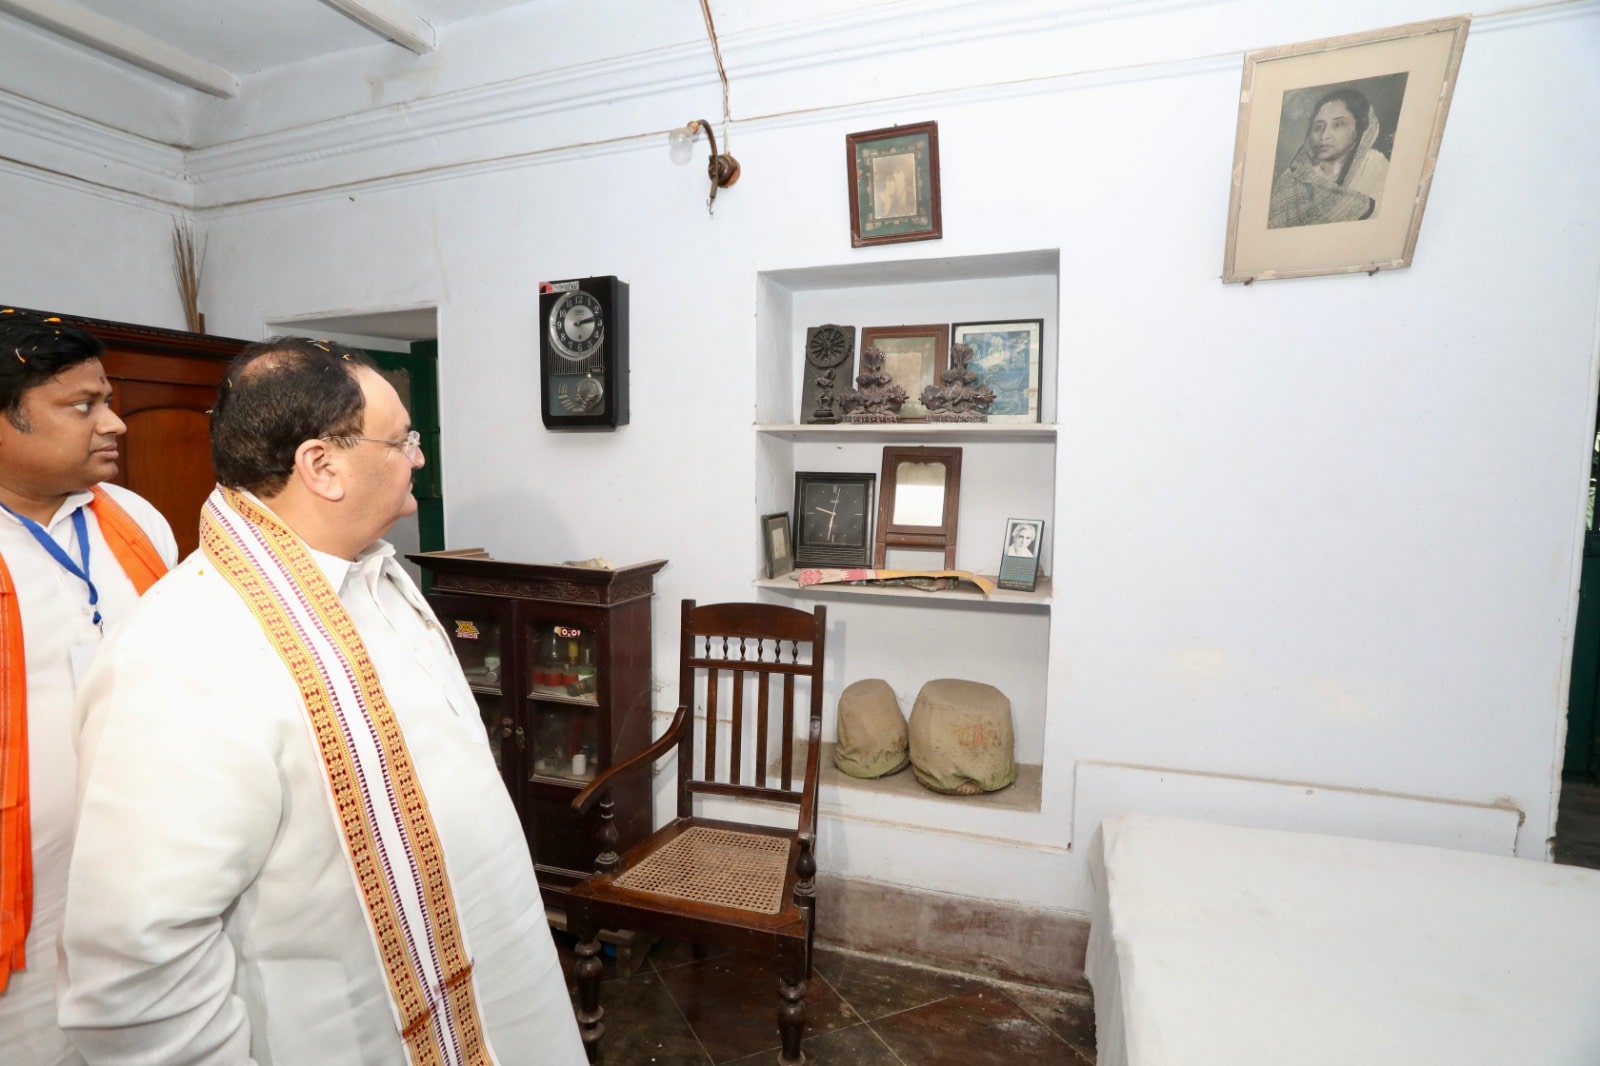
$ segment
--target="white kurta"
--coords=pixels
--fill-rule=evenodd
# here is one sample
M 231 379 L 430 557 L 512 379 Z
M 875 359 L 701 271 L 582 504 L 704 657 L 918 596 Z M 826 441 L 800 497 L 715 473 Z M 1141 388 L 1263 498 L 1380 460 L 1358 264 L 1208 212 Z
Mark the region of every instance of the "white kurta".
M 404 1062 L 384 976 L 329 803 L 322 765 L 296 685 L 243 602 L 198 552 L 147 594 L 132 619 L 96 660 L 79 703 L 81 810 L 63 941 L 69 970 L 60 1019 L 91 1063 L 354 1065 Z M 502 1066 L 581 1066 L 585 1058 L 519 820 L 494 764 L 475 702 L 441 627 L 386 543 L 380 542 L 353 563 L 313 552 L 359 631 L 398 719 L 444 850 L 489 1041 Z
M 6 993 L 0 994 L 0 1066 L 64 1066 L 83 1062 L 56 1024 L 57 935 L 64 906 L 75 797 L 76 768 L 71 739 L 74 691 L 73 648 L 94 649 L 101 643 L 102 631 L 93 624 L 86 585 L 59 565 L 13 515 L 0 510 L 0 551 L 16 589 L 23 628 L 27 690 L 30 810 L 34 875 L 34 912 L 26 944 L 27 968 L 12 973 Z M 130 614 L 138 594 L 115 560 L 92 512 L 86 512 L 91 576 L 98 590 L 104 627 L 108 633 Z M 177 548 L 167 521 L 145 500 L 113 484 L 103 487 L 146 532 L 168 566 L 176 562 Z M 93 498 L 88 492 L 72 495 L 44 527 L 76 563 L 81 558 L 71 515 Z

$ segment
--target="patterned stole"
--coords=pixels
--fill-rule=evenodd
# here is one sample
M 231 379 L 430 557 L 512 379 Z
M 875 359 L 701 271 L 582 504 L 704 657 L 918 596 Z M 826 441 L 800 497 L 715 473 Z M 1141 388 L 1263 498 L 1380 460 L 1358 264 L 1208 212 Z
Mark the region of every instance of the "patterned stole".
M 486 1066 L 495 1061 L 482 1030 L 469 957 L 456 915 L 445 857 L 400 728 L 360 636 L 328 580 L 301 541 L 275 515 L 244 494 L 219 486 L 208 498 L 200 519 L 201 549 L 243 599 L 297 683 L 322 760 L 334 815 L 387 979 L 396 1022 L 413 1066 Z

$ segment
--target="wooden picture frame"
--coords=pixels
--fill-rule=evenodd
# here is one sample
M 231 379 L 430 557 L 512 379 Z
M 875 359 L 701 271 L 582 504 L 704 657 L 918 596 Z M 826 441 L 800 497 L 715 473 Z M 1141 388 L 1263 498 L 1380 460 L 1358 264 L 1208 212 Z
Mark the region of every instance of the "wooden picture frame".
M 1228 217 L 1223 282 L 1238 282 L 1403 268 L 1411 264 L 1470 20 L 1462 16 L 1251 52 L 1245 56 Z
M 793 519 L 793 560 L 796 567 L 865 568 L 871 564 L 873 542 L 871 533 L 876 475 L 871 473 L 796 471 Z
M 770 579 L 779 577 L 792 572 L 794 564 L 789 526 L 789 516 L 786 511 L 761 516 L 761 530 L 766 577 Z
M 885 568 L 889 547 L 943 552 L 945 569 L 954 569 L 961 472 L 962 449 L 957 447 L 887 446 L 883 448 L 879 503 L 873 556 L 875 568 Z
M 1007 522 L 996 583 L 998 588 L 1031 593 L 1036 588 L 1040 557 L 1043 551 L 1044 520 L 1010 518 Z
M 937 122 L 931 121 L 847 134 L 846 147 L 852 246 L 857 247 L 942 238 Z
M 939 375 L 949 367 L 950 325 L 943 324 L 882 327 L 864 327 L 861 332 L 861 351 L 874 346 L 885 354 L 884 370 L 890 374 L 894 382 L 905 389 L 907 396 L 898 413 L 898 421 L 926 421 L 928 411 L 920 399 L 925 386 L 939 385 Z
M 995 398 L 990 406 L 987 419 L 989 423 L 1010 424 L 1038 423 L 1042 420 L 1040 406 L 1043 348 L 1043 319 L 1021 319 L 997 322 L 957 323 L 952 327 L 952 344 L 968 344 L 974 351 L 967 368 L 978 372 L 980 382 L 995 390 Z

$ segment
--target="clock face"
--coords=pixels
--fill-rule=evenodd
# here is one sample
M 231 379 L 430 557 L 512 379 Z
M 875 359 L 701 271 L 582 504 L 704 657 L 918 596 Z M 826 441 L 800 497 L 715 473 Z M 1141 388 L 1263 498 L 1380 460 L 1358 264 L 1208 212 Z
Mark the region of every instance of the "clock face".
M 802 519 L 806 539 L 809 543 L 825 545 L 859 545 L 864 542 L 867 519 L 866 510 L 866 487 L 859 483 L 810 483 L 806 488 Z
M 598 350 L 604 338 L 604 317 L 602 305 L 593 295 L 582 291 L 571 291 L 562 294 L 552 305 L 548 315 L 548 334 L 552 349 L 560 357 L 569 361 L 586 360 Z

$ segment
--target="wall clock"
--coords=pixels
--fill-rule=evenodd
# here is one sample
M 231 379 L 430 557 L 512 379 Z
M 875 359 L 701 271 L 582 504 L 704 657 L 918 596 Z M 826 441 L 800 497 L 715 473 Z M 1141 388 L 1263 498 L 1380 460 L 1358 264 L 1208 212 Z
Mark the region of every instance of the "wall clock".
M 611 429 L 628 423 L 628 285 L 613 275 L 572 280 L 540 283 L 540 322 L 541 414 L 548 429 Z

